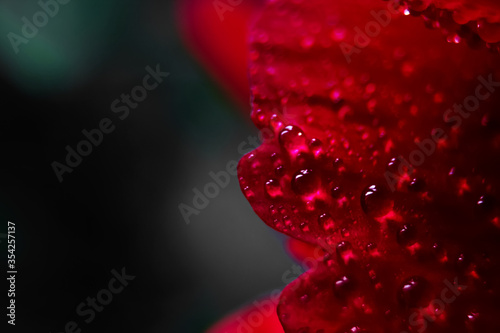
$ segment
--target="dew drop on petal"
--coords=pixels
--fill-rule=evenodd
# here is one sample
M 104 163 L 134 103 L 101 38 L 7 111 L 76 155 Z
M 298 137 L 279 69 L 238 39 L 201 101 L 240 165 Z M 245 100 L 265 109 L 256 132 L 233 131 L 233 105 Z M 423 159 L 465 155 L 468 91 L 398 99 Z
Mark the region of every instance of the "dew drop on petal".
M 354 283 L 352 279 L 347 276 L 343 276 L 335 282 L 334 289 L 334 293 L 337 297 L 342 298 L 346 297 L 348 293 L 352 291 L 354 288 Z
M 294 192 L 299 195 L 303 195 L 310 194 L 314 192 L 318 189 L 319 183 L 318 177 L 315 174 L 312 169 L 304 169 L 299 171 L 293 176 L 291 185 Z
M 283 122 L 277 114 L 274 114 L 270 116 L 270 124 L 273 129 L 277 132 L 281 130 L 284 126 Z
M 307 222 L 301 222 L 299 226 L 302 232 L 309 232 L 309 230 L 310 230 Z
M 400 305 L 405 308 L 410 308 L 418 306 L 426 295 L 428 291 L 428 282 L 423 278 L 418 276 L 414 276 L 409 278 L 403 282 L 398 291 L 397 297 Z
M 314 138 L 310 140 L 309 146 L 315 158 L 318 158 L 323 155 L 323 147 L 322 142 L 318 139 Z
M 373 217 L 380 217 L 385 215 L 390 212 L 393 207 L 394 203 L 392 199 L 390 198 L 390 194 L 388 190 L 380 186 L 376 185 L 370 185 L 362 191 L 361 198 L 361 206 L 364 212 L 369 215 Z
M 414 192 L 421 192 L 425 187 L 425 182 L 423 179 L 417 178 L 413 178 L 408 185 L 408 190 Z
M 492 210 L 495 204 L 494 199 L 492 196 L 486 195 L 484 195 L 480 197 L 477 202 L 477 207 L 483 212 L 488 212 Z
M 247 199 L 248 200 L 249 200 L 253 199 L 255 195 L 253 191 L 251 190 L 249 186 L 245 186 L 243 189 L 244 194 Z
M 467 316 L 466 323 L 471 324 L 472 324 L 477 321 L 479 317 L 479 313 L 475 311 L 472 311 L 467 314 Z
M 321 214 L 318 219 L 319 225 L 324 229 L 322 230 L 328 231 L 333 230 L 335 225 L 333 219 L 330 214 L 326 213 L 322 214 Z
M 336 199 L 340 198 L 341 192 L 341 191 L 340 187 L 336 186 L 334 188 L 333 186 L 330 192 L 330 195 L 331 193 L 332 198 Z
M 407 245 L 411 245 L 415 239 L 416 237 L 416 231 L 414 227 L 410 225 L 404 225 L 397 233 L 397 240 L 398 244 L 406 246 Z
M 294 155 L 298 154 L 301 151 L 306 151 L 308 150 L 305 136 L 302 130 L 298 126 L 289 125 L 284 128 L 281 132 L 279 137 L 279 141 L 282 147 L 286 149 L 290 153 Z
M 265 187 L 267 195 L 271 198 L 274 198 L 282 196 L 283 194 L 281 187 L 278 181 L 274 179 L 270 179 L 265 183 Z
M 343 264 L 348 264 L 350 260 L 355 259 L 355 257 L 353 253 L 353 249 L 351 244 L 350 243 L 346 241 L 342 241 L 336 246 L 337 257 L 339 261 L 345 263 Z

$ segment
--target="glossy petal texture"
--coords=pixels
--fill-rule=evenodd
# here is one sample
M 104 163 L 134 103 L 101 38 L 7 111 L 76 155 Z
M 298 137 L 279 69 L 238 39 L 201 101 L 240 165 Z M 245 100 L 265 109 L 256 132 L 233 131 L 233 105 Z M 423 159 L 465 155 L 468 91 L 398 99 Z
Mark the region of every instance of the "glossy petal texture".
M 388 2 L 362 1 L 291 0 L 270 2 L 252 32 L 250 76 L 252 87 L 252 120 L 267 138 L 261 147 L 244 157 L 239 164 L 240 186 L 256 213 L 271 227 L 298 239 L 321 246 L 329 253 L 324 261 L 286 288 L 279 307 L 280 318 L 287 332 L 417 332 L 426 324 L 426 332 L 493 332 L 500 328 L 493 315 L 500 311 L 498 306 L 499 214 L 498 172 L 500 145 L 498 110 L 500 102 L 500 58 L 486 50 L 475 51 L 464 44 L 445 43 L 438 32 L 425 28 L 418 18 L 405 17 L 409 8 L 388 9 Z M 448 282 L 453 286 L 456 277 L 463 290 L 441 312 L 435 309 L 442 297 L 451 298 Z

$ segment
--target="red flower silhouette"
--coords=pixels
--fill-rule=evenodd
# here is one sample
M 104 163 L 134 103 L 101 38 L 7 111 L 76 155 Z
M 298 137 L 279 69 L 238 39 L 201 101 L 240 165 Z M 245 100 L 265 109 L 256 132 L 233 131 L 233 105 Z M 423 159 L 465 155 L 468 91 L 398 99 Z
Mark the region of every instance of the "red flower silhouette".
M 184 41 L 200 61 L 242 107 L 246 111 L 249 100 L 249 88 L 247 72 L 249 47 L 248 46 L 248 27 L 257 9 L 261 7 L 261 0 L 235 0 L 230 2 L 215 0 L 187 0 L 179 2 L 178 15 L 179 25 Z

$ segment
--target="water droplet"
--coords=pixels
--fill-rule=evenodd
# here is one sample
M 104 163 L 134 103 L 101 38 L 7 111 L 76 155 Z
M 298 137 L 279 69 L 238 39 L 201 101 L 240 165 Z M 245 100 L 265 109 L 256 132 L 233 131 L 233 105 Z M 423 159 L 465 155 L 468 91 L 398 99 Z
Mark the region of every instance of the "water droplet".
M 279 165 L 277 168 L 276 166 L 275 173 L 277 177 L 282 177 L 284 175 L 285 171 L 284 166 L 282 165 Z
M 477 31 L 481 38 L 485 41 L 489 43 L 495 43 L 500 41 L 500 23 L 491 23 L 486 21 L 488 20 L 480 19 L 477 24 Z
M 370 185 L 362 191 L 361 198 L 361 205 L 364 212 L 369 215 L 373 217 L 381 217 L 385 215 L 391 211 L 393 207 L 394 203 L 390 198 L 390 194 L 388 190 L 383 187 L 376 185 Z
M 447 42 L 450 43 L 459 44 L 461 41 L 461 37 L 457 34 L 451 34 L 447 36 Z
M 340 174 L 345 169 L 343 161 L 341 158 L 336 158 L 333 163 L 333 165 L 334 171 Z
M 482 212 L 487 212 L 491 211 L 494 207 L 495 203 L 495 201 L 493 197 L 488 195 L 482 195 L 477 202 L 477 206 L 480 210 Z
M 427 281 L 423 278 L 418 276 L 414 276 L 407 279 L 400 287 L 397 295 L 398 301 L 401 306 L 405 308 L 411 308 L 416 307 L 421 304 L 423 299 L 427 296 L 429 290 L 429 286 Z
M 479 317 L 479 313 L 475 311 L 472 311 L 467 314 L 467 321 L 470 325 L 471 324 L 477 321 Z
M 244 194 L 247 199 L 248 200 L 249 200 L 253 199 L 255 195 L 254 194 L 254 193 L 250 188 L 249 186 L 245 186 L 243 189 Z
M 265 183 L 265 187 L 267 195 L 271 198 L 274 198 L 282 196 L 283 194 L 281 187 L 278 181 L 274 179 L 270 179 Z
M 260 109 L 256 109 L 251 112 L 251 117 L 254 123 L 260 128 L 267 126 L 266 119 L 266 114 Z
M 388 162 L 387 166 L 387 170 L 395 175 L 399 176 L 403 176 L 412 172 L 413 171 L 412 166 L 403 159 L 399 158 L 393 158 Z
M 276 132 L 280 131 L 284 126 L 284 124 L 281 118 L 276 114 L 272 114 L 270 117 L 270 124 L 271 126 L 274 130 Z
M 343 228 L 342 227 L 341 232 L 342 237 L 349 237 L 350 233 L 349 229 L 347 228 Z
M 456 266 L 458 270 L 463 272 L 464 271 L 467 269 L 471 261 L 470 262 L 470 258 L 463 253 L 460 253 L 457 258 L 456 261 Z
M 302 130 L 297 126 L 289 125 L 284 128 L 281 132 L 279 137 L 279 141 L 282 146 L 290 153 L 295 155 L 302 151 L 307 151 L 308 149 L 306 143 L 306 139 L 304 134 Z
M 322 156 L 324 152 L 323 151 L 323 147 L 322 142 L 318 139 L 314 138 L 310 140 L 309 146 L 315 158 L 318 158 Z
M 326 213 L 322 214 L 321 214 L 318 219 L 319 224 L 325 231 L 329 231 L 334 229 L 335 223 L 334 225 L 334 221 L 330 214 Z
M 408 190 L 414 192 L 420 192 L 425 188 L 425 184 L 426 185 L 424 180 L 419 178 L 415 178 L 411 180 L 408 185 Z
M 290 228 L 292 225 L 292 220 L 287 216 L 283 216 L 283 220 L 284 222 L 286 227 Z
M 307 222 L 301 222 L 299 226 L 302 231 L 305 232 L 309 232 L 309 230 L 310 230 Z
M 310 194 L 314 192 L 318 189 L 319 183 L 318 177 L 315 174 L 312 169 L 304 169 L 299 171 L 293 176 L 292 181 L 292 189 L 296 194 L 303 195 Z
M 404 225 L 397 233 L 397 240 L 398 244 L 403 245 L 405 246 L 410 245 L 414 242 L 415 239 L 417 234 L 416 230 L 413 226 L 409 225 Z
M 343 276 L 335 282 L 334 289 L 334 293 L 337 297 L 341 298 L 345 298 L 348 294 L 350 292 L 354 289 L 354 283 L 352 279 L 347 276 Z
M 338 199 L 341 195 L 342 193 L 340 187 L 336 186 L 338 187 L 333 187 L 330 192 L 332 197 L 336 199 Z
M 337 256 L 340 262 L 343 262 L 344 264 L 348 264 L 350 260 L 356 259 L 353 253 L 353 249 L 351 244 L 347 241 L 343 241 L 338 244 L 336 248 Z
M 448 260 L 447 257 L 446 252 L 443 246 L 438 242 L 437 242 L 432 245 L 432 251 L 435 256 L 438 260 L 442 262 L 446 262 Z
M 379 255 L 378 249 L 376 244 L 374 243 L 368 243 L 366 247 L 368 254 L 372 255 L 370 256 L 375 256 Z

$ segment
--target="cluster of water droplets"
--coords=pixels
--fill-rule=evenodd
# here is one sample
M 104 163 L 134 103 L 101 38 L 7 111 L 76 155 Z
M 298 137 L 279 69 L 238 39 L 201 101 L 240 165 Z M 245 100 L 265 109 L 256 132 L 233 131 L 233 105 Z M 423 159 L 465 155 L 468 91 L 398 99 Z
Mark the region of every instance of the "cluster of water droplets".
M 474 1 L 464 1 L 459 5 L 452 9 L 447 7 L 444 3 L 435 3 L 445 8 L 440 9 L 433 3 L 437 1 L 407 0 L 405 2 L 408 7 L 408 14 L 416 16 L 422 16 L 426 24 L 430 28 L 440 28 L 446 36 L 448 42 L 457 44 L 466 41 L 471 47 L 478 47 L 483 45 L 496 52 L 500 52 L 500 16 L 494 16 L 494 10 L 481 10 L 481 6 L 489 7 L 488 4 L 474 3 Z
M 399 175 L 396 190 L 391 192 L 384 183 L 367 181 L 360 192 L 347 194 L 336 181 L 346 167 L 342 160 L 331 154 L 332 145 L 340 143 L 345 150 L 353 154 L 349 140 L 329 137 L 320 139 L 308 136 L 299 126 L 292 124 L 279 112 L 265 112 L 255 107 L 251 117 L 257 127 L 264 130 L 268 139 L 277 149 L 266 151 L 266 156 L 255 157 L 257 153 L 248 155 L 253 170 L 266 179 L 256 184 L 245 184 L 242 189 L 251 203 L 257 192 L 263 190 L 270 203 L 268 212 L 273 219 L 274 227 L 282 231 L 300 230 L 304 235 L 314 233 L 336 248 L 336 257 L 325 257 L 325 263 L 332 267 L 338 264 L 348 265 L 358 259 L 361 252 L 372 258 L 384 256 L 385 243 L 370 243 L 366 244 L 344 241 L 331 243 L 330 235 L 337 232 L 337 239 L 350 237 L 350 228 L 339 227 L 343 219 L 348 219 L 347 215 L 336 220 L 335 210 L 347 202 L 351 205 L 355 202 L 360 206 L 367 220 L 396 225 L 393 229 L 388 228 L 386 239 L 416 257 L 424 243 L 419 241 L 419 235 L 427 233 L 426 224 L 413 221 L 424 221 L 424 216 L 410 220 L 411 207 L 397 204 L 397 197 L 403 194 L 412 196 L 413 200 L 433 201 L 432 193 L 428 192 L 428 180 L 408 169 L 401 173 L 397 159 L 392 159 L 387 166 L 389 171 Z M 424 1 L 428 5 L 419 7 L 416 1 L 408 1 L 407 15 L 422 15 L 428 27 L 444 29 L 449 43 L 458 43 L 465 41 L 470 44 L 481 43 L 479 36 L 489 43 L 487 47 L 496 48 L 494 41 L 500 40 L 500 30 L 495 30 L 496 26 L 480 20 L 474 23 L 462 22 L 458 15 L 437 8 Z M 428 292 L 432 289 L 429 282 L 421 276 L 409 276 L 398 288 L 395 297 L 400 306 L 405 309 L 417 306 L 425 306 L 428 302 Z M 327 87 L 332 110 L 336 111 L 340 120 L 353 112 L 352 107 L 346 102 L 343 90 L 359 84 L 351 75 L 345 75 L 342 79 Z M 447 265 L 451 262 L 455 266 L 467 271 L 472 263 L 465 254 L 450 255 L 444 245 L 437 242 L 430 248 L 436 261 Z M 500 226 L 499 218 L 491 215 L 495 208 L 494 198 L 486 193 L 469 202 L 480 212 Z M 317 35 L 321 29 L 309 26 L 300 38 L 299 47 L 305 51 L 315 47 L 328 47 Z M 341 275 L 333 282 L 332 289 L 336 297 L 345 298 L 357 287 L 354 279 L 348 275 Z M 379 102 L 373 95 L 381 88 L 367 79 L 362 83 L 367 110 L 374 114 Z M 409 93 L 393 97 L 395 104 L 408 103 L 409 112 L 415 117 L 420 111 L 412 102 L 413 96 Z M 306 87 L 311 83 L 308 77 L 290 79 L 288 88 L 293 92 Z M 330 33 L 331 42 L 342 42 L 348 32 L 345 28 L 337 25 Z M 411 77 L 418 70 L 413 63 L 405 61 L 401 65 L 401 74 L 405 77 Z M 444 94 L 433 89 L 430 84 L 425 89 L 433 98 L 434 104 L 444 103 Z M 312 125 L 318 121 L 318 115 L 310 111 L 297 123 Z M 395 143 L 388 139 L 383 152 L 373 148 L 373 157 L 388 154 L 393 148 Z M 376 289 L 385 287 L 378 282 L 378 272 L 374 268 L 368 271 Z M 265 75 L 272 77 L 279 75 L 279 67 L 270 65 L 265 68 Z M 477 311 L 471 310 L 464 319 L 468 323 L 473 323 L 480 316 Z M 270 36 L 260 31 L 256 39 L 259 43 L 270 44 Z M 394 60 L 402 60 L 406 56 L 403 49 L 395 48 L 393 54 Z M 267 92 L 254 86 L 253 95 L 264 100 Z M 289 104 L 289 95 L 282 93 L 280 98 L 281 107 Z M 457 182 L 458 194 L 468 191 L 468 185 Z M 296 28 L 306 24 L 299 17 L 290 22 Z M 305 304 L 311 301 L 312 295 L 304 294 L 299 299 Z M 250 56 L 254 61 L 263 56 L 255 49 Z M 370 137 L 369 132 L 361 130 L 360 136 L 364 141 Z M 349 332 L 364 332 L 359 327 L 353 326 Z M 265 165 L 272 164 L 272 172 L 268 173 Z M 379 137 L 386 139 L 382 128 Z M 307 327 L 298 331 L 309 332 Z M 326 168 L 326 161 L 331 164 Z

